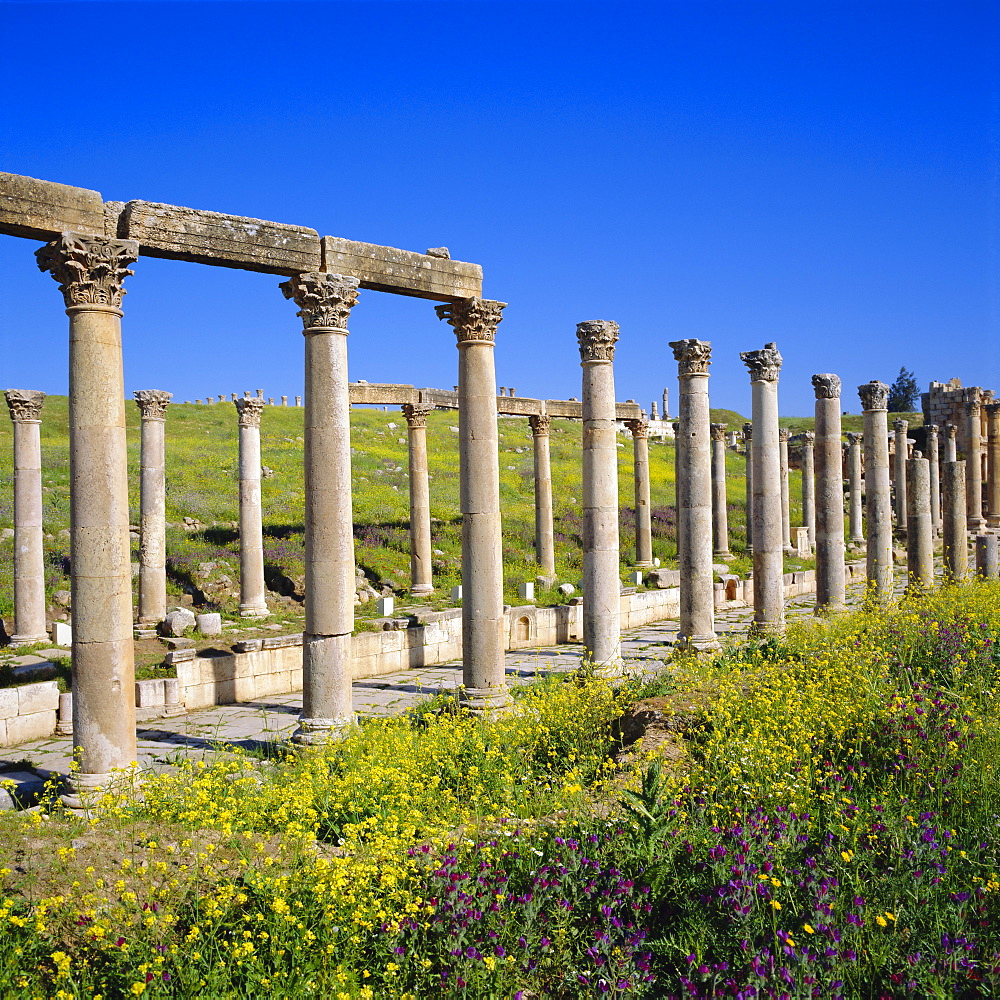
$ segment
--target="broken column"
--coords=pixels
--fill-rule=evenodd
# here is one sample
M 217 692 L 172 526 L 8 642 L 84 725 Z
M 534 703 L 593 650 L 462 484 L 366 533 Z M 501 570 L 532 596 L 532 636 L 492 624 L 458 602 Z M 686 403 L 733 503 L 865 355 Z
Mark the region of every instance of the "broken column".
M 259 398 L 246 396 L 235 401 L 239 424 L 239 500 L 240 522 L 240 600 L 239 609 L 241 617 L 263 617 L 269 613 L 266 602 L 262 528 L 260 425 L 264 401 Z
M 650 487 L 648 448 L 648 434 L 649 422 L 645 418 L 629 420 L 625 422 L 633 437 L 634 468 L 635 528 L 635 566 L 641 568 L 651 568 L 653 564 L 651 528 Z
M 283 294 L 298 305 L 304 333 L 305 410 L 304 421 L 305 577 L 305 628 L 303 638 L 303 703 L 295 741 L 314 745 L 345 732 L 354 720 L 352 701 L 352 636 L 354 625 L 355 572 L 351 480 L 350 402 L 348 376 L 348 319 L 358 297 L 359 279 L 327 272 L 307 272 L 279 285 Z M 259 431 L 260 411 L 258 407 L 253 428 L 257 443 L 256 468 L 259 474 Z M 241 409 L 241 467 L 242 471 L 243 413 Z M 259 527 L 259 479 L 257 499 Z M 243 530 L 241 502 L 241 540 Z
M 1000 527 L 1000 401 L 990 401 L 985 407 L 987 418 L 987 525 L 991 528 Z
M 745 519 L 746 541 L 746 555 L 752 555 L 753 549 L 752 527 L 753 519 L 752 513 L 753 505 L 753 483 L 752 438 L 753 424 L 749 421 L 743 424 L 744 453 L 746 461 L 745 472 Z
M 137 241 L 67 232 L 35 253 L 40 270 L 50 272 L 61 288 L 70 321 L 69 418 L 73 630 L 72 635 L 74 741 L 79 769 L 72 774 L 63 802 L 73 808 L 86 807 L 111 779 L 113 769 L 124 768 L 136 759 L 133 628 L 125 403 L 121 341 L 123 283 L 138 255 Z
M 981 579 L 997 579 L 1000 574 L 1000 538 L 995 534 L 980 534 L 975 537 L 975 554 L 976 576 Z
M 814 461 L 817 432 L 804 432 L 801 436 L 801 462 L 803 525 L 808 529 L 810 546 L 816 546 L 816 500 L 815 465 Z M 838 432 L 838 454 L 839 452 L 840 436 Z
M 435 408 L 429 404 L 403 404 L 401 408 L 407 422 L 408 434 L 410 526 L 411 551 L 410 558 L 411 582 L 411 593 L 417 597 L 433 593 L 431 526 L 429 492 L 429 473 L 426 435 L 427 415 Z
M 795 548 L 791 539 L 789 481 L 789 456 L 788 443 L 790 434 L 788 428 L 779 428 L 779 453 L 781 493 L 782 541 L 784 553 L 793 555 Z
M 45 566 L 43 544 L 42 491 L 40 437 L 40 415 L 46 393 L 35 390 L 7 390 L 5 396 L 13 424 L 14 528 L 14 633 L 10 638 L 10 646 L 16 647 L 46 640 Z
M 459 354 L 459 388 L 460 507 L 462 516 L 463 707 L 472 712 L 490 714 L 507 706 L 509 701 L 504 672 L 503 601 L 503 575 L 498 452 L 497 401 L 494 354 L 495 334 L 506 304 L 492 300 L 471 298 L 436 306 L 436 313 L 455 329 Z
M 944 425 L 945 436 L 944 443 L 944 454 L 940 464 L 957 461 L 957 425 L 953 424 L 949 422 Z
M 551 577 L 555 575 L 554 535 L 550 450 L 550 440 L 551 418 L 546 414 L 535 414 L 528 417 L 533 439 L 535 522 L 535 549 L 536 561 L 543 575 Z
M 841 430 L 841 380 L 836 374 L 813 374 L 812 381 L 815 393 L 815 454 L 815 505 L 814 512 L 816 575 L 816 611 L 838 609 L 844 604 L 846 595 L 843 488 Z M 803 461 L 803 483 L 813 478 L 812 462 Z M 807 442 L 810 452 L 813 442 Z
M 907 459 L 905 469 L 907 506 L 907 587 L 911 590 L 927 590 L 934 586 L 933 547 L 933 533 L 930 496 L 930 462 L 922 457 L 921 453 L 915 452 L 913 459 Z
M 711 437 L 712 503 L 713 547 L 715 559 L 726 561 L 732 558 L 728 543 L 728 520 L 726 474 L 726 423 L 712 423 L 710 427 Z
M 905 538 L 907 527 L 907 486 L 906 465 L 908 448 L 907 443 L 908 421 L 900 418 L 895 420 L 893 425 L 895 437 L 894 466 L 893 480 L 895 489 L 895 510 L 897 530 L 901 538 Z
M 942 542 L 945 577 L 952 582 L 964 581 L 968 574 L 967 529 L 966 474 L 964 461 L 944 462 L 941 467 L 943 529 Z
M 783 550 L 787 537 L 784 533 L 782 510 L 782 489 L 778 413 L 777 388 L 782 359 L 773 341 L 760 350 L 741 353 L 740 357 L 749 370 L 751 380 L 753 429 L 752 435 L 753 491 L 752 517 L 754 618 L 751 628 L 757 634 L 781 634 L 784 630 Z
M 981 388 L 969 388 L 965 405 L 966 429 L 966 453 L 965 457 L 967 525 L 969 531 L 978 532 L 987 524 L 982 516 L 982 483 Z
M 927 424 L 925 428 L 926 454 L 929 465 L 930 498 L 931 510 L 932 530 L 936 535 L 940 529 L 940 491 L 938 426 L 934 424 Z
M 141 415 L 140 488 L 140 545 L 138 606 L 137 621 L 142 624 L 157 624 L 165 619 L 167 610 L 165 551 L 165 419 L 171 393 L 158 390 L 138 390 L 133 393 Z
M 867 574 L 868 586 L 878 600 L 888 600 L 893 594 L 893 550 L 891 493 L 889 471 L 887 409 L 889 386 L 877 379 L 858 387 L 863 407 L 864 431 L 864 470 L 867 532 Z
M 863 545 L 865 540 L 863 526 L 862 443 L 863 437 L 861 433 L 847 432 L 848 450 L 847 462 L 848 470 L 849 512 L 849 540 L 852 545 Z

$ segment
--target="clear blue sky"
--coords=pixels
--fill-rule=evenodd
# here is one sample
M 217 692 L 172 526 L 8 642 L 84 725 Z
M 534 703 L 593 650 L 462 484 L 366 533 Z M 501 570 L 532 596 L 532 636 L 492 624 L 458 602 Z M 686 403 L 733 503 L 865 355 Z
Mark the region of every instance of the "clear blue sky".
M 589 2 L 458 0 L 439 2 L 83 2 L 0 2 L 0 169 L 95 189 L 111 200 L 144 199 L 307 225 L 329 234 L 416 250 L 439 245 L 485 268 L 485 295 L 510 302 L 496 342 L 498 382 L 523 394 L 563 398 L 581 394 L 575 324 L 590 318 L 616 319 L 622 327 L 616 367 L 618 394 L 646 405 L 677 378 L 667 341 L 695 335 L 714 344 L 712 403 L 749 412 L 749 382 L 737 353 L 775 339 L 786 359 L 779 393 L 784 414 L 812 413 L 811 373 L 833 371 L 845 380 L 844 410 L 860 411 L 855 386 L 876 376 L 890 382 L 904 363 L 921 382 L 952 377 L 1000 389 L 1000 16 L 995 2 Z M 271 276 L 143 258 L 127 285 L 124 326 L 127 388 L 165 387 L 181 400 L 260 387 L 273 396 L 302 392 L 300 323 Z M 35 269 L 31 242 L 0 236 L 0 383 L 66 392 L 66 320 L 54 281 Z M 455 382 L 455 338 L 426 301 L 365 292 L 350 321 L 351 378 L 449 387 Z

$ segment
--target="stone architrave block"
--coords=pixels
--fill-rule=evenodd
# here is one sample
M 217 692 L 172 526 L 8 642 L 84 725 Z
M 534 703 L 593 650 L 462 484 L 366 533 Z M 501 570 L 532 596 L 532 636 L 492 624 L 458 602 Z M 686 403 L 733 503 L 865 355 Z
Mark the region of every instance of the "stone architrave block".
M 91 234 L 104 234 L 104 205 L 99 192 L 8 173 L 0 173 L 0 233 L 8 235 L 48 241 L 66 230 Z
M 17 716 L 19 699 L 17 688 L 2 688 L 0 691 L 0 720 L 12 718 Z
M 300 646 L 303 644 L 303 633 L 296 633 L 287 635 L 264 638 L 261 642 L 261 649 L 271 649 Z
M 126 204 L 119 219 L 117 231 L 118 238 L 138 240 L 142 255 L 197 262 L 289 276 L 304 272 L 320 270 L 321 254 L 318 232 L 309 228 L 143 201 L 131 201 Z
M 409 295 L 440 301 L 452 301 L 482 296 L 482 269 L 479 265 L 392 248 L 327 236 L 322 239 L 322 270 L 357 277 L 364 288 Z
M 59 706 L 59 695 L 58 686 L 55 681 L 47 681 L 38 683 L 25 685 L 16 689 L 18 693 L 18 715 L 28 715 L 46 711 L 56 711 Z

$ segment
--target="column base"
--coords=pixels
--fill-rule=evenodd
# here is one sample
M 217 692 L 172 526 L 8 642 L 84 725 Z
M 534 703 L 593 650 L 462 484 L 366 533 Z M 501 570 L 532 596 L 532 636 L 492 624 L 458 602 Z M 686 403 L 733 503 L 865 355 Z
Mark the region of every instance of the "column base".
M 165 614 L 160 616 L 139 616 L 136 620 L 136 625 L 143 626 L 158 626 L 165 618 Z
M 241 618 L 260 618 L 269 616 L 269 609 L 265 606 L 262 608 L 258 606 L 247 606 L 241 605 L 239 609 L 239 614 Z
M 303 746 L 320 746 L 331 740 L 343 739 L 356 724 L 356 717 L 353 713 L 345 718 L 329 719 L 300 717 L 299 724 L 292 737 L 292 743 Z
M 47 642 L 49 638 L 47 633 L 43 632 L 40 634 L 33 635 L 19 634 L 15 634 L 9 637 L 9 646 L 15 648 L 41 642 Z
M 461 709 L 467 713 L 489 719 L 508 710 L 513 703 L 508 689 L 505 685 L 503 688 L 476 688 L 462 687 L 459 696 L 459 704 Z
M 713 553 L 713 559 L 714 559 L 726 562 L 731 561 L 736 557 L 732 553 L 727 550 L 723 551 L 718 551 Z
M 634 568 L 639 569 L 650 569 L 654 568 L 654 563 L 650 560 L 643 560 L 641 561 L 637 561 L 633 564 Z
M 764 622 L 753 620 L 749 627 L 749 634 L 753 637 L 767 638 L 772 636 L 777 637 L 785 636 L 786 626 L 785 622 Z
M 114 773 L 93 773 L 75 772 L 67 779 L 65 791 L 61 794 L 60 799 L 64 807 L 74 812 L 89 812 L 97 806 L 104 795 L 108 792 L 114 778 Z
M 987 521 L 981 517 L 979 518 L 969 518 L 967 521 L 967 530 L 970 532 L 978 532 L 987 526 Z
M 434 592 L 435 588 L 429 584 L 418 584 L 411 586 L 410 591 L 411 595 L 416 596 L 425 596 Z
M 721 650 L 722 646 L 714 632 L 703 635 L 687 636 L 678 636 L 673 648 L 675 652 L 700 654 L 716 652 Z

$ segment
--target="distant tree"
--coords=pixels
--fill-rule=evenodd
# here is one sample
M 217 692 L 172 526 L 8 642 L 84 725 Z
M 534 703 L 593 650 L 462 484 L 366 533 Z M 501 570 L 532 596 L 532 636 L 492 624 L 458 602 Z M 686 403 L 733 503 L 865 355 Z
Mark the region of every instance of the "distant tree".
M 916 411 L 919 394 L 919 388 L 914 373 L 909 371 L 905 367 L 901 367 L 895 382 L 891 385 L 888 397 L 888 412 L 912 412 Z

